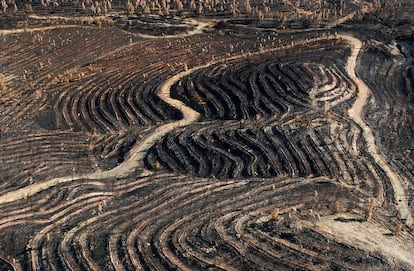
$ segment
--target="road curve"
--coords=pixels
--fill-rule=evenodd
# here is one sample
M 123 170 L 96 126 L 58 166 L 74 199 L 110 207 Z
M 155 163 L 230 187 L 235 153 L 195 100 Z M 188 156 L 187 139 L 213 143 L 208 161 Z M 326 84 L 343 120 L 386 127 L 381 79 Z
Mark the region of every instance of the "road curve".
M 158 36 L 138 33 L 134 33 L 126 31 L 130 34 L 143 38 L 148 39 L 159 39 L 182 38 L 187 37 L 203 33 L 204 30 L 208 29 L 211 25 L 208 23 L 200 21 L 193 19 L 188 19 L 184 21 L 186 25 L 194 27 L 194 29 L 181 33 L 170 35 L 166 35 Z M 56 25 L 36 27 L 30 27 L 15 29 L 4 29 L 0 30 L 0 35 L 7 35 L 23 33 L 28 33 L 58 29 L 67 28 L 86 27 L 81 25 L 73 24 L 61 25 Z M 30 15 L 29 17 L 34 19 L 45 20 L 49 19 L 53 20 L 76 21 L 82 22 L 85 21 L 93 22 L 99 20 L 112 21 L 105 16 L 100 16 L 96 17 L 86 16 L 71 18 L 63 16 L 46 16 Z
M 170 87 L 177 81 L 193 72 L 227 60 L 234 60 L 244 57 L 244 55 L 237 55 L 229 58 L 218 60 L 183 71 L 173 76 L 160 85 L 158 95 L 165 102 L 182 111 L 183 119 L 160 126 L 151 134 L 140 142 L 130 151 L 130 155 L 123 163 L 112 169 L 105 171 L 99 171 L 92 173 L 55 178 L 39 183 L 33 184 L 23 188 L 5 194 L 0 197 L 0 204 L 20 200 L 61 183 L 69 182 L 81 179 L 97 179 L 123 177 L 128 175 L 135 171 L 141 164 L 143 158 L 150 147 L 163 136 L 175 128 L 188 125 L 197 120 L 200 114 L 180 101 L 170 97 Z M 370 91 L 368 87 L 355 73 L 356 61 L 361 49 L 362 42 L 353 36 L 344 34 L 335 36 L 328 36 L 324 38 L 316 38 L 312 40 L 336 39 L 340 38 L 347 41 L 353 48 L 351 54 L 348 59 L 346 69 L 350 77 L 358 85 L 358 94 L 356 100 L 348 113 L 350 118 L 362 128 L 363 132 L 363 136 L 367 143 L 367 147 L 369 152 L 376 162 L 384 171 L 391 182 L 394 192 L 395 199 L 399 202 L 401 215 L 406 219 L 406 225 L 411 226 L 413 222 L 413 218 L 409 210 L 407 198 L 403 189 L 401 177 L 391 169 L 379 151 L 375 143 L 375 139 L 370 128 L 363 120 L 363 113 Z M 260 52 L 253 53 L 252 55 L 267 53 L 282 49 L 283 47 L 278 48 L 273 48 Z M 0 31 L 0 34 L 7 34 L 3 32 Z
M 193 19 L 189 19 L 185 21 L 186 26 L 187 25 L 192 26 L 195 28 L 193 29 L 182 33 L 170 35 L 160 35 L 162 36 L 151 35 L 139 33 L 133 33 L 133 34 L 142 38 L 151 39 L 161 39 L 178 38 L 182 38 L 192 36 L 194 35 L 203 33 L 203 31 L 209 27 L 210 27 L 210 24 Z
M 52 179 L 12 191 L 0 196 L 0 204 L 11 202 L 23 199 L 56 185 L 81 179 L 94 179 L 115 178 L 127 176 L 136 170 L 140 166 L 141 162 L 149 148 L 158 140 L 173 129 L 190 124 L 198 119 L 199 113 L 187 106 L 179 100 L 171 98 L 170 93 L 170 88 L 175 82 L 197 70 L 206 68 L 212 64 L 208 62 L 208 64 L 197 66 L 177 74 L 168 79 L 159 86 L 158 95 L 163 101 L 180 110 L 183 114 L 183 118 L 177 121 L 165 124 L 157 128 L 155 131 L 145 138 L 130 151 L 131 155 L 122 163 L 114 168 L 106 171 L 99 171 L 92 173 L 67 176 Z
M 155 131 L 145 138 L 130 151 L 130 155 L 123 163 L 112 169 L 105 171 L 98 171 L 93 173 L 55 178 L 31 185 L 5 194 L 0 197 L 0 204 L 20 200 L 59 184 L 82 179 L 98 179 L 122 177 L 131 174 L 142 165 L 142 160 L 151 146 L 163 136 L 178 127 L 189 125 L 199 118 L 199 113 L 187 106 L 182 101 L 171 98 L 170 93 L 171 86 L 182 78 L 196 71 L 227 60 L 234 60 L 244 57 L 242 54 L 228 58 L 215 61 L 183 71 L 169 78 L 159 86 L 158 95 L 163 101 L 180 110 L 184 117 L 177 121 L 160 126 Z M 374 136 L 371 129 L 363 120 L 364 108 L 367 102 L 370 91 L 367 85 L 357 76 L 355 71 L 358 56 L 362 46 L 362 42 L 353 36 L 343 34 L 339 35 L 313 39 L 318 40 L 343 39 L 351 45 L 352 50 L 347 62 L 346 68 L 347 72 L 358 88 L 357 98 L 348 112 L 350 118 L 362 128 L 362 135 L 366 142 L 368 151 L 378 165 L 383 169 L 390 181 L 393 188 L 396 201 L 399 202 L 401 215 L 405 219 L 408 226 L 412 225 L 413 219 L 408 207 L 408 203 L 402 183 L 402 178 L 392 170 L 376 146 Z M 316 226 L 323 231 L 333 235 L 340 241 L 372 251 L 379 249 L 385 254 L 414 266 L 414 262 L 406 257 L 414 250 L 408 244 L 400 244 L 397 240 L 388 240 L 384 235 L 384 227 L 370 223 L 349 223 L 345 225 L 340 222 L 335 221 L 333 217 L 324 217 Z M 252 55 L 272 52 L 282 48 L 272 48 L 260 53 L 253 53 Z M 50 28 L 31 29 L 30 31 L 46 30 Z M 17 32 L 6 32 L 0 31 L 0 34 L 8 34 Z
M 320 221 L 316 223 L 316 229 L 332 236 L 337 241 L 372 252 L 379 252 L 387 256 L 395 259 L 410 266 L 414 271 L 414 258 L 410 255 L 414 255 L 414 242 L 410 240 L 389 237 L 390 230 L 377 222 L 359 223 L 344 223 L 337 219 L 338 217 L 353 218 L 359 219 L 353 214 L 343 213 L 335 215 L 322 217 Z M 363 120 L 364 108 L 366 105 L 370 92 L 368 86 L 357 76 L 355 71 L 358 56 L 362 46 L 362 42 L 358 39 L 350 35 L 341 34 L 336 37 L 346 40 L 352 47 L 352 52 L 348 59 L 346 67 L 347 73 L 357 86 L 358 90 L 357 97 L 352 107 L 348 111 L 348 116 L 362 128 L 362 135 L 366 142 L 368 151 L 378 165 L 383 169 L 390 181 L 394 191 L 394 197 L 399 202 L 401 215 L 406 221 L 406 226 L 412 226 L 413 219 L 408 207 L 408 202 L 401 182 L 402 178 L 390 168 L 385 159 L 379 151 L 375 143 L 375 139 L 370 128 Z M 314 225 L 308 224 L 308 227 L 315 228 Z
M 242 54 L 226 58 L 216 60 L 203 65 L 197 66 L 179 73 L 173 76 L 160 85 L 158 92 L 159 97 L 165 102 L 182 111 L 183 118 L 175 122 L 165 124 L 159 127 L 151 134 L 145 138 L 132 149 L 128 158 L 124 162 L 112 169 L 105 171 L 97 171 L 92 173 L 86 174 L 73 175 L 50 179 L 42 182 L 33 184 L 17 190 L 6 193 L 0 196 L 0 204 L 12 202 L 26 198 L 56 185 L 82 179 L 99 179 L 124 177 L 135 171 L 140 165 L 145 154 L 152 145 L 163 136 L 175 128 L 190 124 L 198 118 L 199 113 L 187 106 L 181 101 L 171 98 L 170 93 L 170 88 L 175 82 L 197 70 L 203 69 L 215 64 L 243 58 L 247 54 Z M 291 45 L 287 45 L 276 48 L 273 48 L 257 52 L 251 53 L 251 56 L 273 52 L 282 49 L 287 48 Z M 37 31 L 58 28 L 62 28 L 67 26 L 57 26 L 53 27 L 45 27 L 27 30 L 30 31 Z M 21 30 L 13 30 L 2 32 L 0 34 L 7 34 L 25 32 L 23 29 Z M 334 37 L 309 39 L 307 42 L 326 39 L 334 39 Z
M 339 35 L 337 36 L 345 40 L 353 47 L 352 52 L 348 59 L 346 70 L 353 81 L 357 84 L 358 90 L 357 98 L 353 105 L 348 112 L 350 118 L 361 127 L 363 136 L 367 145 L 368 151 L 378 165 L 383 169 L 390 181 L 393 188 L 395 200 L 398 204 L 400 209 L 401 217 L 406 220 L 406 225 L 410 227 L 413 225 L 413 218 L 409 208 L 408 198 L 402 185 L 402 177 L 393 171 L 386 161 L 386 160 L 378 149 L 375 142 L 375 138 L 370 127 L 363 121 L 364 108 L 367 102 L 370 91 L 368 86 L 356 74 L 356 62 L 362 46 L 362 42 L 358 39 L 349 35 Z
M 34 32 L 52 30 L 56 29 L 71 28 L 75 28 L 80 26 L 78 25 L 74 25 L 70 24 L 72 25 L 57 25 L 38 27 L 29 28 L 11 29 L 0 30 L 0 36 L 5 35 L 17 34 L 22 33 L 30 33 Z

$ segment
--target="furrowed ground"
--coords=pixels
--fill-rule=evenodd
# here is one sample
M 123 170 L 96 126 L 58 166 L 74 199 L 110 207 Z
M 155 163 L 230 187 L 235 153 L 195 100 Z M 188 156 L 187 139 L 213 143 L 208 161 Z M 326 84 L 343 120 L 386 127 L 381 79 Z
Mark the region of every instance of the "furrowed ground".
M 231 7 L 225 3 L 221 14 L 218 1 L 214 11 L 204 2 L 193 9 L 203 8 L 204 19 L 146 15 L 144 2 L 133 4 L 134 11 L 126 16 L 114 7 L 112 13 L 91 15 L 93 8 L 108 8 L 106 0 L 86 7 L 75 16 L 61 2 L 54 15 L 48 14 L 49 2 L 35 13 L 28 13 L 25 27 L 13 22 L 9 7 L 2 13 L 2 20 L 11 24 L 0 32 L 0 270 L 358 270 L 410 270 L 414 269 L 413 196 L 412 132 L 414 127 L 412 102 L 414 81 L 412 36 L 375 33 L 364 36 L 353 26 L 377 17 L 385 18 L 393 32 L 397 27 L 383 8 L 377 10 L 374 1 L 357 1 L 330 12 L 310 14 L 313 1 L 276 1 L 267 8 L 281 12 L 271 21 L 267 12 L 255 22 L 248 16 L 259 16 L 259 8 L 251 14 L 247 5 L 229 17 L 226 11 Z M 288 14 L 297 14 L 297 19 L 283 19 Z M 154 6 L 149 13 L 165 9 Z M 179 14 L 179 2 L 172 9 Z M 22 6 L 17 2 L 17 17 Z M 210 18 L 217 11 L 221 17 Z

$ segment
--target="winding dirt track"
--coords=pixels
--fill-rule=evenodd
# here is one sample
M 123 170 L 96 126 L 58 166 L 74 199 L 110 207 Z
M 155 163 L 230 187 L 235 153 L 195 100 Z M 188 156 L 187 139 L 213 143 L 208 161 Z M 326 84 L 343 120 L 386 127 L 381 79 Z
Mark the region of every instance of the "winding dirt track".
M 414 253 L 414 243 L 408 239 L 404 241 L 387 236 L 390 231 L 382 225 L 375 223 L 345 223 L 334 219 L 339 217 L 356 218 L 348 214 L 337 215 L 324 217 L 316 224 L 318 228 L 329 235 L 333 235 L 335 239 L 344 243 L 373 252 L 378 251 L 388 256 L 407 264 L 414 269 L 414 260 L 412 256 Z M 366 142 L 369 153 L 374 158 L 376 163 L 383 169 L 389 179 L 393 187 L 395 200 L 399 202 L 401 217 L 406 219 L 406 225 L 411 227 L 413 222 L 413 217 L 409 210 L 407 197 L 402 186 L 402 178 L 390 168 L 385 159 L 379 151 L 375 143 L 375 139 L 369 126 L 363 120 L 364 108 L 367 102 L 370 91 L 368 87 L 355 73 L 357 59 L 363 43 L 358 39 L 349 35 L 339 35 L 337 36 L 347 41 L 352 47 L 352 52 L 348 60 L 346 68 L 348 74 L 357 85 L 358 89 L 358 93 L 357 98 L 353 105 L 348 112 L 351 119 L 361 127 L 362 131 L 362 135 Z
M 202 65 L 197 66 L 177 74 L 165 81 L 159 88 L 159 97 L 165 102 L 182 111 L 183 117 L 181 120 L 166 124 L 158 128 L 150 135 L 134 147 L 131 151 L 131 155 L 121 164 L 111 170 L 94 172 L 95 173 L 61 177 L 34 184 L 5 194 L 0 197 L 0 204 L 19 200 L 37 193 L 58 184 L 81 179 L 98 179 L 120 177 L 126 176 L 139 168 L 141 162 L 149 148 L 160 138 L 175 128 L 187 125 L 197 120 L 199 113 L 187 106 L 182 102 L 170 97 L 170 88 L 175 82 L 197 70 L 203 69 L 223 61 L 222 59 Z M 351 55 L 349 57 L 346 68 L 350 77 L 354 80 L 358 87 L 358 97 L 349 112 L 349 116 L 361 127 L 370 153 L 377 163 L 383 168 L 391 182 L 394 192 L 395 199 L 400 205 L 401 216 L 406 219 L 406 225 L 411 226 L 413 222 L 413 218 L 408 207 L 408 201 L 401 183 L 401 177 L 394 173 L 380 153 L 375 143 L 375 139 L 370 128 L 363 120 L 363 110 L 370 92 L 368 86 L 355 74 L 356 63 L 362 44 L 360 40 L 350 35 L 339 35 L 335 37 L 329 35 L 327 39 L 341 38 L 347 41 L 353 48 Z M 0 34 L 6 34 L 23 32 L 29 30 L 6 30 L 0 31 Z M 44 27 L 37 29 L 31 29 L 28 31 L 35 31 L 52 29 L 57 27 Z M 242 58 L 242 54 L 226 60 L 232 60 Z M 278 49 L 277 47 L 261 53 L 271 52 Z M 59 26 L 62 27 L 74 27 L 72 26 Z
M 151 134 L 138 144 L 130 151 L 130 155 L 123 163 L 112 169 L 105 171 L 98 171 L 88 174 L 73 175 L 50 179 L 40 183 L 33 184 L 23 188 L 5 194 L 0 197 L 0 204 L 12 202 L 26 198 L 56 185 L 82 179 L 98 179 L 124 177 L 138 169 L 149 148 L 158 140 L 163 136 L 174 129 L 194 122 L 200 114 L 187 106 L 182 102 L 170 97 L 170 88 L 175 82 L 197 70 L 206 68 L 212 65 L 219 63 L 244 58 L 246 54 L 242 54 L 227 58 L 214 61 L 203 65 L 197 66 L 177 74 L 170 78 L 160 85 L 158 94 L 161 99 L 172 106 L 177 108 L 182 111 L 183 117 L 181 120 L 163 125 L 159 127 Z M 32 28 L 28 31 L 38 31 L 59 28 L 74 27 L 72 26 L 56 26 L 52 27 Z M 289 47 L 287 46 L 284 47 L 274 48 L 260 52 L 250 53 L 253 55 L 263 54 Z M 20 30 L 8 30 L 3 34 L 20 33 Z M 322 40 L 320 38 L 315 38 L 308 41 Z M 334 39 L 334 37 L 327 37 L 327 39 Z M 21 32 L 25 32 L 22 28 Z
M 68 28 L 72 28 L 79 27 L 79 25 L 59 25 L 55 26 L 50 26 L 36 27 L 30 28 L 14 29 L 0 30 L 0 36 L 2 35 L 6 35 L 24 33 L 30 33 L 40 31 L 44 31 L 58 29 Z
M 184 25 L 191 26 L 195 28 L 186 32 L 172 35 L 167 35 L 159 36 L 137 33 L 129 33 L 142 38 L 151 39 L 161 39 L 178 38 L 182 38 L 191 36 L 203 33 L 204 30 L 211 26 L 210 24 L 192 19 L 184 20 Z M 30 28 L 12 29 L 0 30 L 0 35 L 6 35 L 22 33 L 28 33 L 40 31 L 44 31 L 56 29 L 67 28 L 79 27 L 79 25 L 73 24 L 69 24 L 67 25 L 57 25 L 37 27 Z M 111 20 L 106 16 L 90 17 L 86 16 L 74 18 L 71 18 L 63 16 L 44 16 L 30 15 L 29 17 L 34 19 L 43 20 L 56 20 L 73 21 L 77 21 L 81 22 L 86 21 L 93 22 L 99 20 L 105 20 L 111 23 Z
M 381 153 L 379 151 L 376 145 L 374 136 L 370 127 L 363 121 L 364 108 L 367 102 L 370 91 L 368 87 L 355 73 L 357 59 L 362 46 L 362 42 L 356 38 L 349 35 L 337 35 L 341 38 L 349 42 L 353 47 L 352 52 L 348 60 L 346 69 L 350 77 L 358 85 L 358 95 L 355 102 L 348 112 L 349 116 L 362 128 L 362 134 L 367 143 L 368 151 L 378 165 L 384 170 L 392 185 L 394 192 L 394 196 L 400 207 L 401 217 L 406 220 L 406 226 L 412 226 L 413 222 L 413 218 L 411 212 L 409 211 L 408 198 L 405 193 L 402 183 L 402 178 L 392 170 Z
M 130 155 L 123 163 L 108 171 L 100 171 L 88 174 L 60 177 L 31 185 L 5 194 L 0 197 L 0 204 L 20 200 L 59 184 L 81 179 L 97 179 L 123 177 L 128 175 L 140 168 L 142 161 L 150 147 L 163 136 L 178 127 L 189 125 L 198 119 L 199 113 L 178 100 L 171 98 L 170 89 L 175 82 L 195 71 L 206 68 L 223 60 L 217 61 L 198 66 L 179 73 L 173 76 L 160 85 L 158 95 L 163 101 L 180 110 L 183 115 L 182 119 L 159 127 L 131 150 Z M 358 85 L 358 93 L 356 101 L 348 112 L 350 118 L 361 127 L 363 137 L 366 142 L 369 153 L 374 158 L 376 163 L 383 169 L 392 184 L 395 199 L 399 204 L 402 217 L 406 219 L 406 226 L 412 226 L 413 218 L 409 210 L 407 198 L 402 183 L 402 178 L 390 168 L 385 159 L 380 153 L 376 145 L 374 136 L 369 126 L 364 122 L 363 117 L 364 110 L 370 91 L 368 87 L 355 73 L 356 63 L 362 44 L 361 40 L 349 35 L 327 36 L 325 39 L 335 39 L 340 38 L 348 42 L 352 47 L 352 52 L 348 59 L 346 69 L 350 77 Z M 414 267 L 414 261 L 407 258 L 407 253 L 413 256 L 412 245 L 400 243 L 396 240 L 390 240 L 383 235 L 385 229 L 379 225 L 375 225 L 371 223 L 350 223 L 346 224 L 333 220 L 334 217 L 325 217 L 316 225 L 323 231 L 331 234 L 346 243 L 372 251 L 379 249 L 385 254 L 398 259 Z M 0 34 L 8 34 L 53 29 L 58 27 L 54 26 L 35 29 L 10 30 L 0 31 Z M 225 60 L 242 59 L 242 54 Z M 261 53 L 271 52 L 281 48 L 273 48 Z M 60 26 L 60 28 L 69 27 L 75 26 Z
M 190 19 L 185 21 L 185 25 L 193 26 L 195 28 L 193 29 L 183 33 L 171 35 L 156 36 L 152 35 L 137 33 L 139 34 L 134 34 L 136 35 L 143 38 L 151 39 L 155 39 L 176 38 L 181 38 L 190 36 L 198 34 L 201 34 L 204 30 L 210 26 L 210 24 L 198 21 L 193 19 Z
M 141 162 L 149 148 L 158 140 L 163 136 L 175 128 L 187 125 L 197 120 L 200 114 L 180 101 L 170 97 L 170 89 L 173 84 L 180 79 L 199 69 L 207 68 L 211 63 L 207 64 L 195 67 L 177 74 L 165 81 L 159 88 L 159 97 L 167 103 L 181 110 L 183 115 L 181 120 L 163 125 L 159 127 L 151 134 L 138 144 L 130 151 L 131 155 L 122 163 L 113 169 L 105 171 L 100 171 L 89 174 L 74 175 L 51 179 L 43 182 L 34 184 L 5 194 L 0 197 L 0 204 L 20 200 L 56 185 L 81 179 L 96 179 L 113 178 L 126 176 L 133 172 L 139 167 Z

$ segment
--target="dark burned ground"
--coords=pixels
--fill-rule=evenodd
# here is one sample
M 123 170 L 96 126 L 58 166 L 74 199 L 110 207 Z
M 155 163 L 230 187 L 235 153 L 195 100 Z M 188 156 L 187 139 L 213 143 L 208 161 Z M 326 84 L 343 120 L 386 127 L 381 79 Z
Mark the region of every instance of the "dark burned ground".
M 368 123 L 376 128 L 376 137 L 379 138 L 382 149 L 396 169 L 408 179 L 412 179 L 414 175 L 414 147 L 412 137 L 414 130 L 414 92 L 413 88 L 414 76 L 413 69 L 414 61 L 413 57 L 414 49 L 412 46 L 412 38 L 399 40 L 398 50 L 399 54 L 395 56 L 381 46 L 367 49 L 360 61 L 371 69 L 360 69 L 359 74 L 368 84 L 373 92 L 366 113 Z M 411 199 L 411 205 L 414 210 L 413 204 Z
M 190 68 L 213 61 L 218 62 L 179 79 L 171 88 L 171 95 L 200 113 L 200 118 L 194 124 L 174 129 L 155 142 L 143 159 L 143 167 L 126 177 L 93 179 L 82 178 L 56 185 L 18 200 L 0 205 L 0 270 L 130 270 L 216 270 L 410 270 L 403 258 L 387 252 L 337 238 L 334 231 L 325 231 L 321 221 L 332 220 L 344 226 L 381 229 L 391 246 L 403 252 L 409 251 L 414 237 L 408 228 L 396 229 L 403 222 L 393 201 L 392 187 L 382 168 L 372 159 L 359 128 L 349 117 L 347 111 L 357 97 L 357 87 L 347 74 L 346 65 L 351 48 L 344 40 L 325 38 L 339 29 L 309 31 L 302 33 L 283 33 L 237 25 L 222 23 L 205 33 L 183 38 L 146 40 L 112 26 L 99 28 L 85 26 L 3 36 L 0 40 L 1 73 L 9 78 L 5 85 L 14 91 L 6 94 L 0 104 L 0 199 L 8 192 L 43 182 L 51 177 L 70 176 L 113 168 L 127 160 L 131 149 L 158 127 L 184 117 L 180 109 L 167 104 L 156 95 L 160 84 L 169 77 Z M 413 188 L 412 143 L 410 139 L 414 125 L 412 102 L 414 80 L 412 39 L 396 39 L 400 55 L 392 55 L 391 40 L 382 39 L 383 31 L 367 38 L 358 60 L 357 73 L 370 87 L 372 95 L 366 108 L 366 120 L 375 133 L 378 145 L 392 167 L 407 179 L 407 188 Z M 176 20 L 167 20 L 171 26 L 145 30 L 146 26 L 165 22 L 147 19 L 131 23 L 141 33 L 169 35 L 184 31 Z M 121 28 L 129 27 L 130 18 L 120 23 Z M 366 217 L 372 203 L 373 212 L 367 222 Z

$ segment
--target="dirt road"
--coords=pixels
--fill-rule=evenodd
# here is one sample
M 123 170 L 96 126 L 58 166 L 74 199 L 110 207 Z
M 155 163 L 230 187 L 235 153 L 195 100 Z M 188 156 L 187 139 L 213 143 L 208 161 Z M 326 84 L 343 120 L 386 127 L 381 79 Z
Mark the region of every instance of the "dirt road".
M 187 125 L 197 120 L 200 114 L 180 101 L 170 97 L 170 88 L 175 82 L 197 70 L 205 68 L 211 65 L 210 62 L 209 64 L 201 65 L 184 71 L 173 76 L 160 85 L 158 92 L 159 97 L 167 103 L 181 111 L 183 115 L 183 119 L 160 126 L 155 131 L 145 138 L 130 151 L 130 155 L 123 163 L 112 169 L 105 171 L 98 171 L 90 174 L 74 175 L 51 179 L 40 183 L 33 184 L 23 188 L 5 194 L 0 197 L 0 204 L 23 199 L 56 185 L 82 179 L 100 179 L 122 177 L 127 176 L 141 166 L 141 162 L 149 148 L 164 135 L 176 128 Z
M 358 90 L 358 95 L 356 100 L 348 112 L 350 118 L 362 128 L 362 135 L 366 142 L 368 150 L 370 154 L 378 165 L 383 169 L 390 181 L 394 191 L 394 197 L 399 206 L 401 215 L 402 218 L 406 219 L 406 225 L 412 226 L 413 222 L 413 218 L 408 205 L 408 198 L 405 193 L 402 183 L 402 177 L 393 171 L 386 161 L 384 157 L 379 151 L 376 145 L 374 136 L 370 127 L 364 122 L 363 117 L 364 111 L 370 91 L 367 85 L 357 76 L 355 71 L 357 58 L 360 52 L 362 46 L 362 42 L 353 36 L 347 35 L 337 35 L 352 45 L 352 52 L 348 60 L 346 68 L 349 75 L 353 81 L 357 84 Z
M 381 253 L 408 265 L 414 270 L 414 243 L 411 236 L 405 232 L 407 238 L 396 238 L 391 235 L 391 231 L 383 225 L 372 222 L 343 222 L 334 219 L 339 217 L 356 218 L 349 214 L 340 214 L 338 215 L 322 217 L 318 223 L 316 229 L 321 231 L 330 235 L 337 241 L 372 252 Z M 347 35 L 338 35 L 338 37 L 347 41 L 352 47 L 352 51 L 347 63 L 346 70 L 353 81 L 357 84 L 358 90 L 357 98 L 348 112 L 351 119 L 361 127 L 362 131 L 362 135 L 366 142 L 369 153 L 373 157 L 375 161 L 384 171 L 391 182 L 394 192 L 394 197 L 399 203 L 401 215 L 406 221 L 406 226 L 412 226 L 413 218 L 409 210 L 407 198 L 401 182 L 401 177 L 390 168 L 382 154 L 378 151 L 373 134 L 369 126 L 364 122 L 363 117 L 364 111 L 370 91 L 368 87 L 356 74 L 356 62 L 362 46 L 362 42 L 353 36 Z M 307 225 L 312 228 L 313 226 Z
M 65 176 L 66 177 L 55 178 L 38 183 L 36 183 L 20 189 L 6 193 L 0 197 L 0 204 L 20 200 L 26 198 L 56 185 L 82 179 L 100 179 L 122 177 L 127 176 L 137 169 L 151 146 L 164 135 L 176 128 L 187 125 L 195 121 L 200 114 L 178 100 L 171 98 L 170 93 L 170 88 L 175 82 L 197 70 L 207 68 L 212 65 L 224 62 L 244 58 L 246 54 L 242 54 L 226 58 L 221 59 L 188 69 L 173 76 L 160 85 L 158 95 L 165 102 L 182 111 L 183 117 L 181 120 L 163 125 L 159 127 L 151 134 L 145 138 L 132 149 L 129 156 L 121 164 L 114 168 L 106 171 L 98 171 L 88 174 Z M 250 56 L 269 53 L 280 49 L 289 48 L 290 44 L 276 48 L 272 48 L 258 52 L 251 53 Z M 32 29 L 29 31 L 37 31 L 49 29 L 49 27 L 45 27 L 37 29 Z M 19 33 L 21 30 L 11 30 L 6 33 Z M 321 40 L 321 38 L 313 38 L 305 42 L 311 42 L 317 40 Z M 50 29 L 59 28 L 59 26 L 50 27 Z
M 18 190 L 7 193 L 0 197 L 0 204 L 25 198 L 57 184 L 82 179 L 98 179 L 114 177 L 122 177 L 127 175 L 134 171 L 140 164 L 148 149 L 158 140 L 173 129 L 179 127 L 187 125 L 193 122 L 198 118 L 199 114 L 195 111 L 178 100 L 174 99 L 170 97 L 170 88 L 175 82 L 197 70 L 209 67 L 209 66 L 225 60 L 217 60 L 217 61 L 194 67 L 186 71 L 181 72 L 166 80 L 159 88 L 159 95 L 162 100 L 182 111 L 184 118 L 178 121 L 166 124 L 158 128 L 150 135 L 138 144 L 131 150 L 131 154 L 123 163 L 112 169 L 107 171 L 100 171 L 89 174 L 62 177 L 49 180 L 22 188 Z M 369 126 L 363 120 L 363 110 L 370 92 L 368 86 L 355 74 L 356 62 L 362 45 L 361 41 L 354 37 L 349 35 L 338 35 L 337 38 L 341 38 L 347 41 L 353 48 L 348 60 L 346 69 L 349 75 L 358 86 L 358 95 L 356 100 L 349 112 L 349 116 L 363 129 L 363 136 L 367 143 L 369 153 L 384 170 L 391 182 L 397 202 L 399 202 L 400 210 L 402 217 L 406 219 L 406 225 L 411 226 L 413 222 L 413 218 L 408 207 L 408 201 L 401 183 L 401 177 L 390 168 L 385 159 L 380 153 L 375 143 L 375 139 Z M 242 58 L 242 55 L 237 55 L 226 60 L 232 60 Z M 277 48 L 273 48 L 261 53 L 265 53 L 277 50 Z M 7 33 L 17 31 L 21 30 L 9 30 Z M 330 36 L 326 39 L 334 39 L 335 37 Z M 35 30 L 46 30 L 44 28 Z

